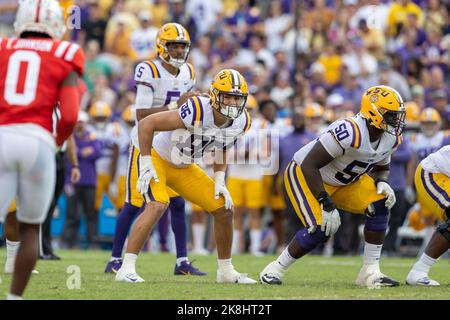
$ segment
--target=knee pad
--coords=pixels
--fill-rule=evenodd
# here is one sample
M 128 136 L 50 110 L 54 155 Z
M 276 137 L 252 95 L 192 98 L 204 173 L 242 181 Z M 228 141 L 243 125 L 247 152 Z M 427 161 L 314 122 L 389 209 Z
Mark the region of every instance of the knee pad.
M 329 239 L 328 238 L 323 231 L 322 232 L 319 226 L 314 233 L 309 233 L 307 229 L 305 228 L 302 229 L 297 232 L 295 236 L 297 243 L 304 249 L 309 251 L 313 250 L 316 246 L 327 241 Z
M 448 242 L 450 242 L 450 230 L 449 232 L 450 224 L 450 219 L 447 220 L 447 221 L 441 224 L 437 227 L 437 231 L 443 236 L 445 237 Z
M 371 231 L 378 231 L 383 232 L 387 230 L 388 223 L 389 209 L 385 205 L 385 199 L 377 201 L 371 204 L 366 212 L 367 220 L 366 218 L 365 226 L 366 230 Z

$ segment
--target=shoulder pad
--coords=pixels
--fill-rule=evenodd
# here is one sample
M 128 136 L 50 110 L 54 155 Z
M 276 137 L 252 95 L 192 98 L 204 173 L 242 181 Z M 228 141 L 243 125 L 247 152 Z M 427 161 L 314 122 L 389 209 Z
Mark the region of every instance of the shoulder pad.
M 85 62 L 85 58 L 84 54 L 82 50 L 78 44 L 65 41 L 55 42 L 55 46 L 54 53 L 55 57 L 62 59 L 71 65 L 74 71 L 78 73 L 81 77 L 84 72 Z
M 329 130 L 344 149 L 353 148 L 358 149 L 361 145 L 361 138 L 362 140 L 361 132 L 356 122 L 351 118 L 347 118 L 338 120 L 331 124 Z
M 146 61 L 138 64 L 135 69 L 135 81 L 138 82 L 150 84 L 154 79 L 159 79 L 160 75 L 159 71 L 156 66 L 152 61 Z
M 187 65 L 189 72 L 190 78 L 191 80 L 195 80 L 195 71 L 193 66 L 191 65 L 193 64 L 187 63 L 185 64 Z

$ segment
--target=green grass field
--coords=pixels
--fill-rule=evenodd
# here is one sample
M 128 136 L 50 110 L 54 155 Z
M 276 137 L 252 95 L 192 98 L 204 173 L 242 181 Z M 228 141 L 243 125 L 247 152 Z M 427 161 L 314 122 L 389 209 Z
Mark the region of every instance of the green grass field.
M 172 299 L 176 300 L 207 299 L 238 299 L 284 299 L 440 299 L 450 299 L 450 263 L 448 259 L 442 259 L 433 267 L 430 276 L 440 282 L 442 286 L 438 288 L 410 287 L 403 284 L 406 276 L 415 259 L 405 258 L 382 258 L 382 271 L 402 282 L 400 287 L 375 290 L 360 288 L 353 284 L 361 264 L 360 257 L 336 257 L 328 258 L 316 256 L 309 256 L 296 263 L 286 275 L 282 286 L 219 284 L 215 283 L 216 259 L 214 255 L 195 257 L 195 265 L 208 273 L 207 277 L 173 276 L 174 255 L 142 253 L 138 261 L 137 271 L 147 281 L 143 283 L 133 284 L 115 282 L 113 275 L 103 273 L 105 264 L 109 257 L 109 251 L 57 251 L 64 260 L 58 261 L 39 261 L 37 267 L 41 274 L 33 276 L 25 294 L 25 299 L 134 299 Z M 256 279 L 263 267 L 274 258 L 273 256 L 259 257 L 241 255 L 233 258 L 233 263 L 238 271 L 246 273 Z M 0 299 L 6 296 L 12 277 L 3 273 L 3 264 L 5 260 L 5 249 L 0 251 L 1 270 Z M 81 282 L 80 289 L 69 289 L 66 282 L 73 283 L 71 276 L 67 271 L 70 265 L 79 266 L 81 273 Z

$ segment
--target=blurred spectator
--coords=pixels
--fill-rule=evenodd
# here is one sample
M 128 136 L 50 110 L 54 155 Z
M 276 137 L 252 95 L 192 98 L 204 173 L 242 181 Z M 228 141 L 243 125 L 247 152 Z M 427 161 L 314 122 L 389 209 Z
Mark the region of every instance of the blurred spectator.
M 186 7 L 186 13 L 194 19 L 195 23 L 198 28 L 198 37 L 202 36 L 209 32 L 213 29 L 218 20 L 218 18 L 221 14 L 223 6 L 221 0 L 210 0 L 206 1 L 202 0 L 187 0 Z
M 13 34 L 14 32 L 13 26 L 15 19 L 16 12 L 18 4 L 18 0 L 2 0 L 0 3 L 0 37 L 7 37 Z
M 79 40 L 81 44 L 85 44 L 91 40 L 96 40 L 100 46 L 100 50 L 103 50 L 104 44 L 106 25 L 107 27 L 107 20 L 101 16 L 99 6 L 96 2 L 91 2 L 88 7 L 88 21 L 82 21 L 82 25 L 81 29 L 79 33 Z
M 400 70 L 403 75 L 407 75 L 409 70 L 410 62 L 420 58 L 423 54 L 423 49 L 417 45 L 417 33 L 413 30 L 407 30 L 403 35 L 404 44 L 398 49 L 396 53 L 400 61 Z
M 110 106 L 114 106 L 116 102 L 117 96 L 117 94 L 111 89 L 109 85 L 109 81 L 107 77 L 103 75 L 98 75 L 95 80 L 95 83 L 94 90 L 92 93 L 92 102 L 99 101 L 103 101 Z
M 166 22 L 173 22 L 178 23 L 184 26 L 187 30 L 190 36 L 191 42 L 195 43 L 197 40 L 197 30 L 198 28 L 195 21 L 192 16 L 188 15 L 185 7 L 184 0 L 169 0 L 170 4 L 170 12 Z
M 413 2 L 409 0 L 397 0 L 391 5 L 388 17 L 388 31 L 390 36 L 396 37 L 402 31 L 404 27 L 407 22 L 408 14 L 416 14 L 418 21 L 418 26 L 423 26 L 424 19 L 424 15 L 420 7 Z
M 95 40 L 92 40 L 87 43 L 85 51 L 86 63 L 85 71 L 83 76 L 83 80 L 84 80 L 90 93 L 94 90 L 94 84 L 96 77 L 100 75 L 107 76 L 112 72 L 108 65 L 99 60 L 98 56 L 100 49 L 99 43 Z
M 117 22 L 117 26 L 115 30 L 113 37 L 108 37 L 108 39 L 105 43 L 105 47 L 106 51 L 116 56 L 130 59 L 135 60 L 137 58 L 134 52 L 130 46 L 131 38 L 131 33 L 126 26 L 126 21 L 118 18 Z
M 421 60 L 424 66 L 430 69 L 432 66 L 436 66 L 440 67 L 445 74 L 449 71 L 450 53 L 440 43 L 442 38 L 441 33 L 435 31 L 431 31 L 428 35 L 428 40 L 423 44 L 424 51 L 422 57 L 421 55 Z
M 79 207 L 81 206 L 83 214 L 86 218 L 87 239 L 88 247 L 94 245 L 95 239 L 97 232 L 97 217 L 95 211 L 96 173 L 95 162 L 100 155 L 101 147 L 101 143 L 96 138 L 87 126 L 90 117 L 85 112 L 81 111 L 78 120 L 74 133 L 75 142 L 77 149 L 77 155 L 81 176 L 80 180 L 73 186 L 70 181 L 66 187 L 67 203 L 67 208 L 63 239 L 67 248 L 72 248 L 78 244 L 78 236 L 80 221 Z M 72 171 L 69 168 L 68 172 Z
M 349 75 L 348 73 L 344 73 L 342 79 L 342 84 L 332 91 L 332 93 L 337 93 L 343 97 L 346 105 L 350 106 L 350 109 L 355 112 L 359 112 L 360 106 L 361 97 L 363 93 L 366 88 L 362 88 L 358 83 L 358 78 L 354 75 Z
M 343 64 L 344 64 L 351 76 L 359 77 L 357 78 L 362 87 L 366 88 L 371 86 L 369 85 L 373 83 L 373 78 L 378 68 L 377 61 L 374 56 L 369 53 L 363 43 L 361 39 L 355 38 L 352 42 L 351 46 L 348 50 L 342 57 Z
M 362 40 L 369 53 L 378 59 L 382 59 L 385 54 L 385 39 L 384 34 L 381 29 L 375 28 L 369 28 L 366 20 L 362 19 L 358 23 L 359 31 L 359 36 Z
M 271 89 L 270 94 L 270 98 L 278 104 L 282 108 L 288 108 L 289 104 L 288 100 L 294 93 L 293 89 L 290 85 L 290 80 L 288 72 L 284 71 L 276 74 L 275 86 Z
M 329 43 L 326 47 L 324 52 L 320 55 L 318 61 L 323 67 L 323 73 L 324 79 L 328 87 L 332 87 L 339 81 L 341 77 L 342 59 L 340 55 L 336 52 L 336 48 L 334 44 Z
M 325 30 L 329 28 L 334 17 L 334 13 L 331 9 L 326 6 L 326 0 L 314 0 L 314 4 L 313 9 L 308 11 L 304 18 L 307 26 L 311 28 L 316 24 L 321 24 Z
M 260 13 L 258 8 L 249 6 L 249 0 L 238 0 L 238 7 L 235 11 L 230 13 L 228 16 L 224 17 L 224 30 L 230 33 L 236 42 L 240 44 L 244 48 L 248 48 L 250 41 L 251 37 L 257 33 L 263 33 L 263 25 L 261 24 L 259 15 Z
M 252 52 L 256 61 L 262 61 L 267 69 L 270 71 L 274 70 L 276 65 L 276 61 L 274 55 L 271 51 L 267 49 L 265 41 L 266 40 L 263 34 L 256 34 L 250 38 L 250 49 Z
M 394 88 L 399 92 L 402 97 L 404 101 L 409 101 L 411 98 L 411 94 L 410 89 L 406 80 L 402 75 L 391 67 L 389 60 L 384 60 L 379 63 L 379 69 L 378 78 L 373 85 L 380 84 L 390 86 Z
M 141 11 L 138 16 L 140 23 L 140 27 L 132 33 L 131 37 L 131 41 L 130 45 L 135 54 L 136 61 L 143 61 L 151 58 L 151 54 L 155 52 L 156 46 L 156 37 L 159 29 L 152 25 L 152 19 L 150 11 Z
M 430 78 L 432 79 L 429 86 L 425 88 L 425 107 L 436 107 L 435 103 L 437 99 L 443 99 L 445 98 L 440 96 L 446 96 L 445 99 L 450 102 L 450 85 L 445 81 L 444 74 L 441 68 L 436 66 L 431 68 L 430 73 Z M 436 97 L 435 92 L 439 90 L 440 92 Z
M 432 93 L 433 102 L 432 106 L 438 111 L 442 119 L 442 129 L 445 130 L 450 129 L 450 105 L 447 103 L 449 102 L 448 98 L 448 94 L 442 89 L 438 89 Z
M 209 37 L 205 36 L 200 38 L 197 42 L 197 46 L 191 50 L 190 56 L 194 67 L 196 71 L 197 78 L 202 79 L 204 75 L 211 65 L 210 59 L 211 53 L 211 41 Z
M 285 35 L 289 30 L 292 26 L 293 22 L 293 18 L 291 15 L 283 13 L 280 1 L 272 1 L 270 5 L 270 9 L 269 14 L 267 18 L 264 23 L 264 27 L 267 38 L 267 47 L 270 51 L 275 52 L 283 48 L 283 39 Z
M 422 86 L 418 85 L 415 85 L 411 87 L 411 91 L 412 101 L 414 101 L 419 107 L 419 109 L 421 109 L 425 108 L 424 95 L 424 89 Z
M 425 20 L 424 27 L 427 33 L 434 32 L 443 32 L 445 27 L 446 23 L 448 24 L 449 15 L 448 12 L 442 4 L 446 1 L 434 0 L 428 0 L 427 8 Z

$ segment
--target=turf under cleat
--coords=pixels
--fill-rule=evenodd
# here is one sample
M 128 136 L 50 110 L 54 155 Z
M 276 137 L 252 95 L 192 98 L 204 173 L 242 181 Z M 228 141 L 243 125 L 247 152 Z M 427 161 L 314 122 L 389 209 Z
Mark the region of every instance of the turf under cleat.
M 216 279 L 218 283 L 228 283 L 247 284 L 255 284 L 258 282 L 248 277 L 247 274 L 241 274 L 235 270 L 234 269 L 232 270 L 224 273 L 219 271 L 218 269 L 217 273 L 217 277 Z
M 207 273 L 201 271 L 197 268 L 193 266 L 192 262 L 186 261 L 182 261 L 179 267 L 176 263 L 175 266 L 174 271 L 174 275 L 188 275 L 205 276 Z
M 399 286 L 399 282 L 387 276 L 381 272 L 378 265 L 370 265 L 368 266 L 364 265 L 361 269 L 355 282 L 357 285 L 369 288 L 370 289 L 385 287 L 392 287 Z
M 114 259 L 116 260 L 109 261 L 105 269 L 105 273 L 117 273 L 118 271 L 121 267 L 123 262 L 122 259 Z
M 415 272 L 411 271 L 408 275 L 406 280 L 406 284 L 416 286 L 440 286 L 440 284 L 436 281 L 429 278 L 428 275 L 422 272 Z
M 144 282 L 146 281 L 142 278 L 135 272 L 127 270 L 120 268 L 116 274 L 115 281 L 127 282 L 132 283 Z
M 260 276 L 260 282 L 264 284 L 276 285 L 280 285 L 282 284 L 282 280 L 281 280 L 285 271 L 283 269 L 279 264 L 277 261 L 274 261 L 270 263 L 261 271 Z

